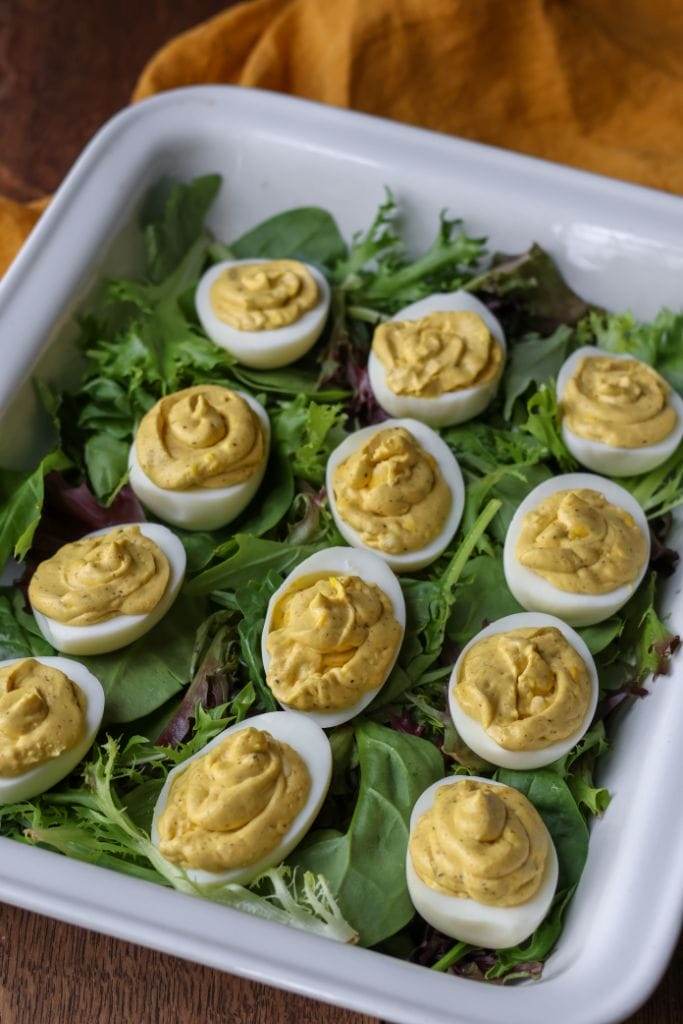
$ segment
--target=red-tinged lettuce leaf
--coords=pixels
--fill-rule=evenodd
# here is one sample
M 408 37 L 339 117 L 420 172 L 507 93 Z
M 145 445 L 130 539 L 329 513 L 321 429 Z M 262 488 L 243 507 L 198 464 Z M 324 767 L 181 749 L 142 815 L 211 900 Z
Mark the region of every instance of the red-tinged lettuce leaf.
M 198 708 L 211 709 L 227 703 L 235 686 L 239 665 L 239 641 L 237 637 L 236 627 L 239 616 L 230 611 L 219 611 L 208 618 L 198 629 L 195 644 L 195 650 L 191 667 L 193 678 L 174 716 L 166 725 L 156 741 L 159 746 L 176 746 L 185 740 L 190 732 Z
M 61 473 L 55 472 L 47 476 L 45 482 L 45 497 L 41 519 L 33 539 L 31 558 L 41 560 L 51 556 L 63 544 L 76 540 L 92 531 L 131 522 L 145 522 L 145 515 L 141 505 L 130 486 L 123 486 L 109 507 L 102 505 L 84 482 L 74 487 L 69 484 Z
M 495 256 L 489 269 L 468 284 L 468 289 L 476 293 L 503 322 L 509 335 L 517 337 L 529 331 L 536 331 L 544 335 L 550 334 L 561 325 L 574 325 L 591 310 L 597 309 L 579 296 L 568 286 L 551 256 L 536 243 L 527 252 L 517 255 L 499 254 Z
M 665 514 L 650 521 L 651 548 L 650 557 L 650 567 L 661 577 L 671 577 L 676 570 L 680 557 L 678 552 L 668 546 L 666 542 L 672 523 L 672 515 L 670 511 Z

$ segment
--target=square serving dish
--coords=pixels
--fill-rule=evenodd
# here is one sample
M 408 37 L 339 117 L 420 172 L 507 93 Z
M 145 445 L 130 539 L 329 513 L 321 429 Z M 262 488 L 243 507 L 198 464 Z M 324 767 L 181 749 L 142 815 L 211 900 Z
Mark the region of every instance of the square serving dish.
M 346 236 L 369 222 L 387 184 L 397 194 L 413 244 L 429 243 L 440 207 L 464 218 L 470 233 L 488 235 L 491 248 L 515 253 L 536 240 L 553 254 L 571 286 L 587 299 L 648 318 L 664 303 L 679 309 L 683 276 L 683 202 L 678 198 L 414 128 L 264 92 L 225 87 L 204 87 L 170 92 L 121 113 L 99 132 L 71 171 L 0 288 L 0 465 L 29 466 L 44 444 L 43 421 L 30 380 L 33 374 L 65 383 L 75 364 L 71 318 L 102 274 L 135 272 L 138 256 L 133 222 L 146 188 L 164 173 L 183 178 L 218 170 L 225 181 L 210 221 L 219 238 L 233 237 L 265 217 L 292 206 L 317 204 L 332 210 Z M 0 900 L 222 969 L 403 1024 L 546 1024 L 605 1024 L 623 1019 L 644 1001 L 659 979 L 676 941 L 683 905 L 683 818 L 678 786 L 683 768 L 683 658 L 623 720 L 602 779 L 614 796 L 607 813 L 593 828 L 588 861 L 561 939 L 539 982 L 513 987 L 487 986 L 440 974 L 363 949 L 342 946 L 135 879 L 0 838 Z M 666 610 L 674 632 L 683 629 L 681 569 L 669 584 Z M 683 543 L 681 522 L 673 546 Z

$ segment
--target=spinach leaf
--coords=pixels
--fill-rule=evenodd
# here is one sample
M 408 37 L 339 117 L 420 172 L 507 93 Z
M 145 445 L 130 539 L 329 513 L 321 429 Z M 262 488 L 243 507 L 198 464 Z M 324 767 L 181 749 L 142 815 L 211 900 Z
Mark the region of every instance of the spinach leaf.
M 222 539 L 221 534 L 204 531 L 185 531 L 175 526 L 174 531 L 184 546 L 187 559 L 187 575 L 191 576 L 205 568 L 211 560 Z
M 189 183 L 179 183 L 167 178 L 160 181 L 147 195 L 140 217 L 145 246 L 146 264 L 146 274 L 150 281 L 158 284 L 172 273 L 187 251 L 204 231 L 204 222 L 221 184 L 221 176 L 213 174 L 197 178 Z
M 512 347 L 505 372 L 503 384 L 505 396 L 504 415 L 507 420 L 511 418 L 515 401 L 526 393 L 532 385 L 540 385 L 550 381 L 554 381 L 567 354 L 572 337 L 572 330 L 565 325 L 560 325 L 550 337 L 542 338 L 536 334 L 527 336 Z
M 217 554 L 224 560 L 205 570 L 184 587 L 186 595 L 194 597 L 220 590 L 235 590 L 255 580 L 260 580 L 268 571 L 273 570 L 285 575 L 311 554 L 327 545 L 323 543 L 308 545 L 295 545 L 257 538 L 247 534 L 237 534 L 219 548 Z
M 359 793 L 349 828 L 344 834 L 331 830 L 313 832 L 289 859 L 293 865 L 322 874 L 328 881 L 346 918 L 359 933 L 362 945 L 372 946 L 398 931 L 413 918 L 414 910 L 407 891 L 405 869 L 410 813 L 420 793 L 443 775 L 443 759 L 435 746 L 420 738 L 400 733 L 370 721 L 358 721 L 355 727 L 360 773 Z
M 143 717 L 160 706 L 189 683 L 196 630 L 208 614 L 205 602 L 180 596 L 161 622 L 148 633 L 126 648 L 106 654 L 83 657 L 79 659 L 102 683 L 105 693 L 105 723 L 124 723 Z
M 294 475 L 292 465 L 281 445 L 276 442 L 272 448 L 264 479 L 250 507 L 239 524 L 239 532 L 258 537 L 272 529 L 284 518 L 291 506 L 295 495 Z
M 315 396 L 317 402 L 338 401 L 348 397 L 349 391 L 339 388 L 318 388 L 319 371 L 298 363 L 293 366 L 270 370 L 257 370 L 238 365 L 232 367 L 231 373 L 239 383 L 254 391 L 294 397 L 301 395 Z
M 21 560 L 29 550 L 41 516 L 45 492 L 44 478 L 50 471 L 67 469 L 70 465 L 70 461 L 59 449 L 44 456 L 36 469 L 14 482 L 9 495 L 0 509 L 0 568 L 4 566 L 11 554 Z
M 536 808 L 543 819 L 550 833 L 558 856 L 559 872 L 558 891 L 576 886 L 582 874 L 588 851 L 588 829 L 569 787 L 559 775 L 548 769 L 533 771 L 516 771 L 500 768 L 496 774 L 498 781 L 517 789 L 525 795 Z
M 0 660 L 41 656 L 49 656 L 55 653 L 50 644 L 44 639 L 37 626 L 33 615 L 24 610 L 22 593 L 14 588 L 0 590 Z
M 84 453 L 85 462 L 92 489 L 99 500 L 108 503 L 116 494 L 126 481 L 128 476 L 128 458 L 130 447 L 129 443 L 118 439 L 110 433 L 99 432 L 89 437 L 85 444 Z
M 482 554 L 471 559 L 463 571 L 447 626 L 447 635 L 450 640 L 460 645 L 466 644 L 487 624 L 507 615 L 518 613 L 523 610 L 508 589 L 503 570 L 501 553 L 497 552 L 496 556 Z
M 614 615 L 600 623 L 577 630 L 588 647 L 591 654 L 596 655 L 602 652 L 616 639 L 621 635 L 624 625 L 623 619 L 619 615 Z
M 230 244 L 229 248 L 235 259 L 252 257 L 297 259 L 318 265 L 331 267 L 346 255 L 346 245 L 330 212 L 317 207 L 303 207 L 289 210 L 274 216 L 252 229 Z

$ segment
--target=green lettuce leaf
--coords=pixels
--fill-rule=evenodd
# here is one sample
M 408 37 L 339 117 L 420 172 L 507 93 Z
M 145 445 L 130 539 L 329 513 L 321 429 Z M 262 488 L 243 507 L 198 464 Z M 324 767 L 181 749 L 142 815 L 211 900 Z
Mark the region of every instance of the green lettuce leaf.
M 272 418 L 273 434 L 284 456 L 291 466 L 294 475 L 318 487 L 324 485 L 326 465 L 329 455 L 347 436 L 344 427 L 347 417 L 341 406 L 321 404 L 308 400 L 303 394 L 291 401 L 280 403 Z
M 339 262 L 335 269 L 335 279 L 345 293 L 349 316 L 374 321 L 383 318 L 376 313 L 390 314 L 415 301 L 435 292 L 446 292 L 458 289 L 470 279 L 483 256 L 485 239 L 469 237 L 462 229 L 462 221 L 448 218 L 442 211 L 436 237 L 428 250 L 413 261 L 408 257 L 403 241 L 394 224 L 397 212 L 394 195 L 388 190 L 369 229 L 354 236 L 347 258 Z
M 203 233 L 207 214 L 221 186 L 221 177 L 215 174 L 197 178 L 189 183 L 179 183 L 167 178 L 160 181 L 147 196 L 140 217 L 145 246 L 146 274 L 151 282 L 158 283 L 169 276 L 189 249 Z
M 20 591 L 15 588 L 5 588 L 0 591 L 0 660 L 54 655 L 55 651 L 43 637 L 39 630 L 32 614 L 25 611 L 23 597 Z
M 70 461 L 60 449 L 45 455 L 35 470 L 23 476 L 14 477 L 9 492 L 0 509 L 0 567 L 3 567 L 11 555 L 22 560 L 29 550 L 41 517 L 44 498 L 44 480 L 47 473 L 56 470 L 64 470 L 70 466 Z
M 193 597 L 217 591 L 229 591 L 238 589 L 255 580 L 259 580 L 271 570 L 285 575 L 308 556 L 326 546 L 324 542 L 310 545 L 296 545 L 270 540 L 256 538 L 247 534 L 237 534 L 217 550 L 217 555 L 222 559 L 218 564 L 205 570 L 186 585 L 185 593 Z
M 505 396 L 504 415 L 507 420 L 511 418 L 515 401 L 526 394 L 532 385 L 538 386 L 554 381 L 568 353 L 573 335 L 571 328 L 561 324 L 550 337 L 542 338 L 537 334 L 527 336 L 515 344 L 511 349 L 503 380 L 503 388 Z
M 414 916 L 414 909 L 407 891 L 405 864 L 409 832 L 409 818 L 415 801 L 424 790 L 443 775 L 443 759 L 435 746 L 420 738 L 397 732 L 371 721 L 358 721 L 354 730 L 358 748 L 360 783 L 354 811 L 347 831 L 323 830 L 311 833 L 308 838 L 289 858 L 289 864 L 326 877 L 345 918 L 359 934 L 362 945 L 372 946 L 398 931 Z
M 630 354 L 652 365 L 665 377 L 678 392 L 683 393 L 683 313 L 675 313 L 668 309 L 662 309 L 651 322 L 638 322 L 631 313 L 611 314 L 591 313 L 581 326 L 581 337 L 584 344 L 596 344 L 610 352 Z

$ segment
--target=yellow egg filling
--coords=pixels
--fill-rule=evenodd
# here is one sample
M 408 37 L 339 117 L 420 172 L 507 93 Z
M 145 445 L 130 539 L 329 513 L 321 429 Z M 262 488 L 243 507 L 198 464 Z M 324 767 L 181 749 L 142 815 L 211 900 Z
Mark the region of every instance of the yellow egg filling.
M 567 383 L 561 404 L 565 421 L 570 430 L 579 437 L 612 446 L 633 449 L 656 444 L 670 435 L 677 425 L 678 417 L 669 400 L 670 392 L 669 384 L 654 370 L 637 359 L 617 359 L 606 356 L 589 356 L 582 359 Z
M 200 488 L 222 488 L 243 482 L 254 474 L 262 465 L 266 456 L 266 441 L 259 417 L 241 395 L 217 385 L 197 385 L 172 394 L 158 401 L 141 421 L 136 438 L 136 454 L 142 470 L 158 486 L 166 490 L 184 490 Z
M 57 757 L 75 747 L 83 737 L 85 729 L 86 698 L 81 689 L 59 670 L 28 658 L 0 669 L 0 777 L 4 778 L 16 776 Z
M 537 811 L 524 795 L 510 787 L 496 786 L 475 780 L 466 780 L 438 788 L 432 806 L 419 820 L 410 840 L 409 851 L 415 871 L 426 885 L 441 893 L 497 907 L 513 907 L 526 902 L 538 892 L 542 882 L 549 853 L 549 842 L 546 829 Z
M 367 583 L 356 576 L 325 576 L 301 579 L 282 595 L 275 609 L 267 642 L 270 659 L 267 671 L 267 682 L 277 699 L 291 707 L 305 711 L 323 711 L 347 708 L 354 705 L 365 693 L 381 686 L 395 658 L 403 634 L 387 595 L 376 585 Z
M 276 329 L 293 324 L 316 305 L 319 299 L 318 285 L 308 268 L 299 261 L 285 259 L 257 263 L 239 264 L 225 269 L 215 281 L 210 289 L 210 301 L 214 314 L 222 321 L 238 331 L 259 331 Z
M 311 782 L 308 770 L 300 755 L 290 746 L 275 739 L 266 731 L 248 727 L 229 735 L 206 754 L 192 762 L 172 783 L 165 808 L 158 821 L 159 849 L 163 856 L 181 867 L 217 872 L 240 868 L 257 862 L 275 849 L 305 804 L 309 794 Z
M 385 368 L 387 385 L 394 394 L 430 398 L 483 384 L 497 378 L 502 368 L 503 350 L 479 315 L 470 311 L 435 312 L 416 320 L 386 322 L 376 328 L 373 340 L 373 350 Z
M 519 628 L 483 638 L 470 648 L 461 660 L 454 694 L 465 713 L 480 723 L 493 740 L 506 750 L 521 751 L 542 749 L 571 735 L 579 729 L 585 718 L 591 698 L 591 681 L 584 661 L 556 627 Z
M 360 536 L 365 544 L 388 554 L 401 554 L 423 548 L 442 531 L 452 505 L 452 495 L 436 461 L 404 427 L 393 427 L 376 432 L 350 456 L 336 467 L 333 479 L 333 487 L 338 513 Z
M 556 491 L 525 516 L 516 547 L 516 556 L 521 565 L 536 573 L 560 590 L 571 593 L 593 595 L 608 593 L 637 579 L 647 556 L 647 543 L 640 527 L 626 510 L 609 502 L 600 492 L 590 489 Z
M 31 580 L 28 593 L 31 607 L 52 619 L 73 626 L 88 626 L 122 615 L 138 615 L 150 613 L 163 597 L 170 577 L 170 567 L 166 556 L 154 542 L 143 534 L 138 526 L 125 526 L 98 536 L 90 537 L 65 545 L 51 558 L 40 563 Z

